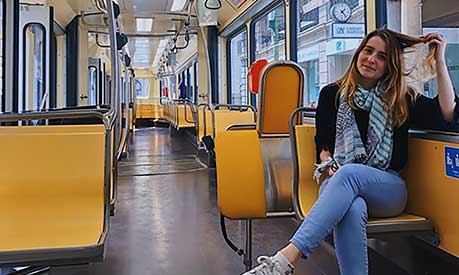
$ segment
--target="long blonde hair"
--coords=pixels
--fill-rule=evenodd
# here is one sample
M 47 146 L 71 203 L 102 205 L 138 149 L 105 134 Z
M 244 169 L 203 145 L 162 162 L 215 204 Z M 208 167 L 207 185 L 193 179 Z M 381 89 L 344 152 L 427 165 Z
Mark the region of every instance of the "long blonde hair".
M 387 54 L 387 67 L 385 75 L 381 79 L 384 84 L 383 100 L 385 104 L 386 111 L 390 112 L 394 126 L 399 127 L 405 122 L 408 116 L 408 104 L 406 100 L 406 95 L 408 92 L 413 102 L 419 94 L 417 90 L 409 86 L 408 88 L 404 77 L 410 74 L 413 70 L 405 71 L 403 53 L 408 52 L 410 48 L 418 44 L 426 42 L 423 38 L 406 35 L 387 29 L 377 29 L 365 36 L 354 54 L 350 65 L 344 75 L 336 81 L 340 86 L 339 92 L 337 96 L 342 93 L 346 102 L 353 108 L 357 109 L 354 100 L 357 88 L 359 74 L 357 67 L 358 56 L 372 37 L 378 36 L 385 42 Z M 430 71 L 434 72 L 433 62 L 436 48 L 430 47 L 425 61 Z

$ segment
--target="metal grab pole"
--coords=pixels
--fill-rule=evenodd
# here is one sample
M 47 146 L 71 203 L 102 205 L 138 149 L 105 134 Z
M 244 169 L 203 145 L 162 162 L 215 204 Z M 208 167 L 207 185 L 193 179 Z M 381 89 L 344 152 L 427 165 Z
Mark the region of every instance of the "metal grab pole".
M 111 70 L 112 74 L 111 97 L 111 110 L 113 118 L 118 118 L 119 111 L 117 97 L 117 91 L 119 90 L 120 70 L 120 65 L 117 47 L 116 34 L 117 28 L 115 19 L 114 15 L 113 0 L 106 0 L 106 8 L 108 12 L 108 17 L 110 37 L 110 42 Z M 115 203 L 117 196 L 117 179 L 115 175 L 117 165 L 116 152 L 114 149 L 112 155 L 113 159 L 113 170 L 109 172 L 113 178 L 113 199 L 109 193 L 109 207 Z M 115 125 L 115 131 L 116 129 L 116 119 L 113 119 L 113 125 Z M 115 143 L 116 141 L 116 134 L 115 136 Z
M 122 153 L 128 139 L 129 125 L 129 118 L 130 120 L 129 111 L 129 100 L 130 96 L 129 94 L 130 92 L 128 78 L 129 80 L 129 74 L 128 69 L 125 64 L 124 83 L 124 91 L 125 97 L 124 96 L 125 109 L 125 130 L 122 134 L 121 140 L 118 146 L 117 151 L 117 159 L 121 158 Z M 126 56 L 126 52 L 124 47 L 123 46 L 122 52 L 123 56 Z
M 116 23 L 114 17 L 113 4 L 112 0 L 106 0 L 106 5 L 108 13 L 109 25 L 110 48 L 111 64 L 112 79 L 111 86 L 111 97 L 110 101 L 113 111 L 113 116 L 117 116 L 118 110 L 116 107 L 117 105 L 117 99 L 116 95 L 119 88 L 119 74 L 120 76 L 119 67 L 119 63 L 117 47 L 116 34 Z

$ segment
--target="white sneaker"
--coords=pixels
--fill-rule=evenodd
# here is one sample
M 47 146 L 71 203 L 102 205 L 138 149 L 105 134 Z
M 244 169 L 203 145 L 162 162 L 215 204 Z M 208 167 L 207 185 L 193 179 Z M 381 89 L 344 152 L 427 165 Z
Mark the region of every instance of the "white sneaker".
M 257 261 L 260 265 L 247 272 L 241 275 L 289 275 L 293 274 L 293 267 L 287 260 L 287 264 L 282 264 L 278 257 L 277 253 L 275 256 L 270 257 L 266 256 L 262 256 L 258 257 Z

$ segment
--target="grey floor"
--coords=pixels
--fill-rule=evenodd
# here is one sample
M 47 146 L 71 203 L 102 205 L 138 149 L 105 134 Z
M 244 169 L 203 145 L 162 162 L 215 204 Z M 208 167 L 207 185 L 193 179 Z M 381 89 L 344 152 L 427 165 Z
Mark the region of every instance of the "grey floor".
M 195 160 L 196 150 L 188 137 L 176 135 L 171 136 L 168 129 L 158 128 L 136 130 L 130 150 L 129 159 L 120 163 L 118 198 L 115 215 L 111 219 L 110 229 L 106 247 L 105 261 L 77 267 L 65 267 L 53 268 L 48 274 L 160 274 L 164 275 L 187 274 L 241 274 L 244 270 L 242 259 L 227 246 L 221 235 L 219 221 L 219 213 L 216 202 L 215 170 L 204 168 Z M 292 219 L 284 218 L 271 220 L 257 220 L 253 222 L 253 262 L 259 254 L 271 254 L 286 244 L 298 224 Z M 328 256 L 334 253 L 325 245 L 315 255 L 313 259 L 301 262 L 297 265 L 295 274 L 313 275 L 328 274 L 337 274 L 336 262 Z M 244 238 L 244 222 L 228 221 L 228 233 L 237 245 L 243 246 Z

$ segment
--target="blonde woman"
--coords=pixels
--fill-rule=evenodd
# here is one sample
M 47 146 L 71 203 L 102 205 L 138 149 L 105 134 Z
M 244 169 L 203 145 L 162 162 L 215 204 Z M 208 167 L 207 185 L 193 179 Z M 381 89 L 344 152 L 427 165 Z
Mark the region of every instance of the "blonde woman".
M 341 275 L 368 275 L 367 242 L 366 225 L 368 217 L 389 217 L 399 215 L 406 207 L 407 195 L 405 183 L 398 173 L 404 166 L 407 160 L 408 130 L 411 125 L 419 128 L 442 129 L 457 127 L 458 110 L 453 89 L 446 65 L 445 58 L 446 41 L 437 32 L 420 37 L 412 37 L 386 29 L 370 32 L 362 41 L 355 53 L 348 69 L 341 79 L 323 88 L 320 93 L 316 115 L 316 134 L 315 139 L 319 168 L 316 173 L 326 177 L 321 186 L 318 199 L 288 245 L 272 257 L 262 256 L 258 258 L 259 266 L 244 274 L 267 274 L 285 275 L 293 273 L 293 265 L 303 256 L 307 258 L 329 232 L 333 229 L 335 246 Z M 436 64 L 435 68 L 438 80 L 438 97 L 434 99 L 427 98 L 406 85 L 403 54 L 408 49 L 422 43 L 429 45 L 429 53 L 426 59 L 427 64 Z

